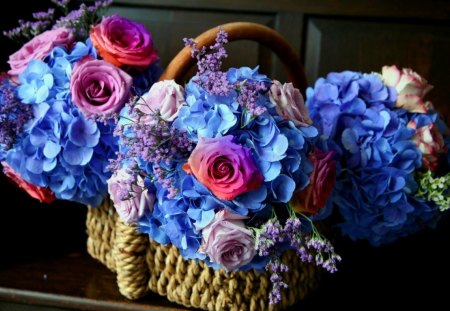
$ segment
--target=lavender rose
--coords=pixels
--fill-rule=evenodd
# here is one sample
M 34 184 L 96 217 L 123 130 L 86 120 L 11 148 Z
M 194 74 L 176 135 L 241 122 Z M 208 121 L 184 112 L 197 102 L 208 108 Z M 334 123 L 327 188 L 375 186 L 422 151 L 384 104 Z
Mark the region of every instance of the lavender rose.
M 272 104 L 276 105 L 276 110 L 279 115 L 288 120 L 293 121 L 296 125 L 307 126 L 311 125 L 312 123 L 305 105 L 303 97 L 298 89 L 293 87 L 293 83 L 286 83 L 282 85 L 278 80 L 274 80 L 272 85 L 270 89 L 270 100 Z
M 310 183 L 306 188 L 295 192 L 290 203 L 293 209 L 298 213 L 302 213 L 310 215 L 313 215 L 319 212 L 326 204 L 329 198 L 332 193 L 336 178 L 336 162 L 334 159 L 336 152 L 332 151 L 324 152 L 316 148 L 310 153 L 309 158 L 313 164 L 314 169 L 310 177 Z
M 93 44 L 105 61 L 117 66 L 130 66 L 144 69 L 150 65 L 158 59 L 157 54 L 153 46 L 153 41 L 151 35 L 147 30 L 144 25 L 135 22 L 118 15 L 114 15 L 103 18 L 102 22 L 92 28 L 90 35 Z
M 160 116 L 163 120 L 171 122 L 175 119 L 178 114 L 179 108 L 186 103 L 185 100 L 184 88 L 176 83 L 174 80 L 166 80 L 155 83 L 147 93 L 143 95 L 136 105 L 136 109 L 140 111 L 144 114 L 140 119 L 141 122 L 148 124 L 154 122 L 154 114 L 158 111 Z
M 187 173 L 191 173 L 207 188 L 215 195 L 222 200 L 232 200 L 237 196 L 248 191 L 254 190 L 260 187 L 263 177 L 256 167 L 249 149 L 233 142 L 234 137 L 230 135 L 218 138 L 200 138 L 199 142 L 186 163 L 183 168 Z
M 234 270 L 250 262 L 256 254 L 256 251 L 253 238 L 250 230 L 246 229 L 244 221 L 247 217 L 232 213 L 227 210 L 220 210 L 215 216 L 214 220 L 202 230 L 202 244 L 199 251 L 206 254 L 212 262 L 216 263 L 224 267 L 230 271 Z
M 16 52 L 10 56 L 8 62 L 11 68 L 8 73 L 13 80 L 17 81 L 17 76 L 25 70 L 29 62 L 34 59 L 40 60 L 44 60 L 56 46 L 61 46 L 67 48 L 75 41 L 75 37 L 70 30 L 63 28 L 58 28 L 58 29 L 46 31 L 36 36 L 24 45 Z
M 127 73 L 105 61 L 92 59 L 85 59 L 75 64 L 71 78 L 70 87 L 73 103 L 87 116 L 94 114 L 107 114 L 117 112 L 122 108 L 130 96 L 130 91 L 132 84 L 132 78 Z
M 107 181 L 108 185 L 108 190 L 111 199 L 120 218 L 124 223 L 131 224 L 136 222 L 147 211 L 152 211 L 155 200 L 155 195 L 149 192 L 145 189 L 142 177 L 138 176 L 135 182 L 131 182 L 131 175 L 126 172 L 126 169 L 122 169 L 118 171 Z

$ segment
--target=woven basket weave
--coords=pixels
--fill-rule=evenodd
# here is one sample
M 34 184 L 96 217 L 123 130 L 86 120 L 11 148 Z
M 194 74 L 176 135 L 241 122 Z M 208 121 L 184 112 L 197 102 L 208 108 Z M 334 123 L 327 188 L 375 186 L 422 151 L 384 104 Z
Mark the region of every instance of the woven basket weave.
M 194 307 L 210 310 L 267 310 L 284 309 L 305 297 L 311 289 L 316 288 L 318 275 L 315 266 L 301 263 L 293 252 L 285 252 L 281 259 L 291 270 L 283 276 L 290 288 L 282 293 L 283 299 L 278 305 L 269 305 L 268 295 L 271 289 L 270 273 L 259 273 L 253 270 L 246 272 L 227 272 L 223 270 L 214 270 L 200 262 L 182 259 L 176 247 L 159 245 L 146 235 L 138 233 L 134 228 L 123 223 L 118 217 L 110 200 L 105 200 L 99 208 L 89 208 L 87 217 L 88 249 L 89 254 L 100 261 L 117 274 L 117 281 L 120 292 L 129 299 L 136 299 L 142 297 L 150 290 L 166 297 L 171 301 L 190 307 Z M 268 27 L 251 23 L 233 23 L 220 26 L 228 33 L 229 41 L 244 39 L 256 41 L 269 47 L 277 54 L 285 66 L 290 80 L 303 91 L 307 85 L 304 72 L 297 55 L 283 38 Z M 168 66 L 161 79 L 181 79 L 192 65 L 189 49 L 184 48 Z M 215 27 L 196 38 L 199 47 L 212 44 L 217 34 Z

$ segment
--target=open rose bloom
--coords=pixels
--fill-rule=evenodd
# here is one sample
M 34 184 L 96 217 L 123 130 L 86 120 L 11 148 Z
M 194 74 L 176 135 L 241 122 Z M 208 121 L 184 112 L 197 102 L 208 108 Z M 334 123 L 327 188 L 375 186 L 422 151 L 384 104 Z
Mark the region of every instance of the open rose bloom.
M 119 148 L 114 132 L 117 114 L 133 96 L 147 91 L 158 78 L 160 71 L 156 63 L 158 59 L 150 32 L 142 25 L 118 16 L 101 19 L 97 12 L 112 1 L 97 1 L 89 6 L 84 4 L 78 9 L 58 18 L 52 10 L 34 14 L 40 19 L 32 24 L 35 30 L 42 29 L 41 33 L 34 36 L 9 57 L 10 70 L 0 77 L 0 160 L 5 163 L 5 174 L 37 200 L 48 202 L 55 198 L 73 201 L 96 207 L 108 196 L 107 180 L 113 175 L 108 167 Z M 123 213 L 132 221 L 147 208 L 151 208 L 153 194 L 145 192 L 138 199 L 144 205 L 141 212 L 122 208 Z M 13 38 L 30 35 L 26 27 L 20 26 L 6 33 Z M 116 62 L 124 57 L 132 61 L 125 64 Z M 85 23 L 95 20 L 102 20 L 96 25 Z M 64 6 L 67 1 L 59 1 L 57 5 Z
M 174 245 L 185 259 L 197 259 L 216 269 L 224 269 L 228 272 L 253 269 L 260 271 L 269 270 L 277 275 L 288 268 L 280 263 L 281 250 L 295 250 L 302 262 L 312 261 L 333 273 L 340 258 L 327 240 L 309 225 L 303 227 L 302 222 L 310 224 L 308 217 L 327 214 L 331 206 L 327 203 L 332 193 L 336 171 L 335 153 L 319 149 L 317 129 L 312 125 L 300 91 L 291 84 L 282 84 L 248 67 L 232 68 L 226 72 L 220 71 L 227 35 L 224 31 L 219 31 L 214 45 L 207 57 L 197 49 L 193 41 L 187 41 L 198 61 L 199 72 L 183 87 L 172 81 L 160 81 L 131 105 L 122 109 L 117 130 L 120 150 L 118 160 L 114 162 L 114 176 L 109 180 L 111 194 L 122 221 L 129 223 L 132 218 L 139 230 L 158 243 Z M 270 302 L 275 303 L 281 299 L 279 290 L 284 284 L 281 275 L 274 281 Z M 139 205 L 142 192 L 153 196 L 152 207 L 141 214 Z M 308 213 L 293 206 L 300 200 L 304 200 Z M 305 198 L 295 194 L 307 192 Z

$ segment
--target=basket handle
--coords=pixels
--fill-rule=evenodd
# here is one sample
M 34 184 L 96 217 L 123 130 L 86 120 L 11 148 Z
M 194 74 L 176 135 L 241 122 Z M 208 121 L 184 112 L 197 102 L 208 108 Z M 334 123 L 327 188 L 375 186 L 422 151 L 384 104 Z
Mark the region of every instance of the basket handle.
M 304 70 L 299 57 L 287 40 L 274 30 L 266 26 L 260 24 L 248 22 L 234 22 L 221 25 L 220 27 L 227 32 L 229 41 L 246 40 L 255 41 L 271 49 L 279 58 L 282 62 L 288 75 L 288 79 L 304 94 L 307 86 L 307 82 Z M 189 70 L 194 64 L 194 60 L 191 56 L 191 51 L 189 47 L 184 47 L 174 58 L 168 65 L 159 80 L 168 80 L 173 79 L 179 81 Z M 204 32 L 195 39 L 199 48 L 214 44 L 216 36 L 218 31 L 218 27 L 214 27 Z

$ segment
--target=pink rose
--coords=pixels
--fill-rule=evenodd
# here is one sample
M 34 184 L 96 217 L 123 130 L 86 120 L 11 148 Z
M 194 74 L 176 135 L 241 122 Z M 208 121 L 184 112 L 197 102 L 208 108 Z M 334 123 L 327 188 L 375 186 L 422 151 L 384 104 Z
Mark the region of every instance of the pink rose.
M 233 142 L 233 136 L 229 135 L 218 138 L 200 138 L 198 143 L 183 168 L 187 173 L 192 174 L 207 188 L 215 195 L 222 200 L 231 200 L 243 193 L 259 188 L 263 179 L 262 175 L 255 166 L 251 153 L 249 149 Z
M 385 84 L 389 86 L 395 87 L 398 94 L 396 106 L 399 108 L 403 108 L 414 113 L 426 113 L 431 104 L 430 102 L 424 102 L 424 97 L 434 86 L 429 85 L 427 81 L 411 69 L 403 68 L 401 72 L 395 65 L 392 66 L 384 66 L 382 69 L 382 78 Z
M 155 195 L 149 192 L 144 186 L 144 182 L 141 176 L 137 176 L 137 180 L 131 180 L 132 176 L 126 172 L 126 169 L 121 169 L 114 174 L 107 182 L 108 186 L 108 190 L 111 199 L 120 218 L 124 223 L 131 224 L 135 223 L 147 210 L 152 211 L 155 200 Z
M 243 220 L 249 218 L 224 210 L 220 210 L 215 216 L 214 220 L 202 230 L 202 244 L 198 252 L 204 253 L 209 257 L 211 261 L 220 265 L 231 271 L 251 262 L 256 253 L 254 241 L 250 230 L 247 229 Z
M 50 203 L 56 199 L 52 191 L 47 188 L 41 187 L 35 185 L 30 183 L 22 178 L 16 171 L 5 162 L 1 162 L 3 169 L 4 174 L 17 186 L 22 189 L 26 192 L 32 197 L 36 199 L 41 202 Z
M 335 151 L 324 152 L 316 148 L 309 155 L 309 159 L 312 161 L 314 169 L 310 177 L 310 184 L 305 188 L 295 192 L 290 203 L 295 212 L 311 215 L 316 214 L 319 210 L 325 206 L 329 198 L 332 193 L 336 178 L 336 161 L 333 159 L 336 153 Z
M 447 152 L 447 148 L 445 146 L 444 139 L 442 135 L 437 127 L 435 123 L 423 126 L 417 129 L 417 124 L 412 120 L 408 123 L 407 127 L 415 129 L 416 133 L 412 139 L 420 150 L 422 154 L 422 162 L 424 167 L 431 170 L 436 170 L 439 164 L 438 161 L 439 155 Z
M 117 112 L 122 108 L 130 96 L 130 91 L 132 84 L 132 78 L 127 73 L 105 61 L 87 58 L 75 64 L 71 78 L 70 85 L 70 89 L 72 96 L 72 100 L 77 107 L 87 116 L 94 114 L 105 114 Z
M 8 73 L 14 81 L 17 81 L 17 76 L 25 70 L 29 62 L 34 59 L 40 60 L 44 60 L 56 46 L 61 46 L 67 48 L 75 41 L 75 37 L 70 30 L 63 28 L 58 28 L 58 29 L 46 31 L 36 36 L 24 45 L 16 52 L 10 56 L 8 62 L 11 68 Z
M 286 83 L 282 85 L 278 80 L 274 80 L 272 85 L 270 89 L 270 94 L 269 94 L 271 103 L 275 104 L 277 113 L 285 119 L 293 121 L 296 125 L 307 126 L 311 125 L 312 123 L 305 105 L 303 97 L 297 88 L 294 88 L 292 83 Z
M 147 67 L 158 59 L 157 54 L 153 46 L 153 41 L 150 33 L 146 30 L 145 26 L 125 18 L 118 15 L 113 15 L 108 17 L 104 17 L 102 22 L 92 28 L 90 35 L 93 44 L 98 51 L 99 55 L 106 61 L 116 66 L 128 66 L 144 68 Z
M 186 103 L 185 100 L 185 96 L 183 87 L 179 85 L 173 80 L 166 80 L 155 83 L 147 93 L 142 96 L 136 104 L 136 109 L 140 111 L 144 114 L 140 119 L 141 122 L 149 124 L 154 122 L 154 113 L 159 112 L 161 118 L 166 121 L 173 121 L 178 114 L 179 108 Z

